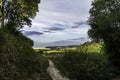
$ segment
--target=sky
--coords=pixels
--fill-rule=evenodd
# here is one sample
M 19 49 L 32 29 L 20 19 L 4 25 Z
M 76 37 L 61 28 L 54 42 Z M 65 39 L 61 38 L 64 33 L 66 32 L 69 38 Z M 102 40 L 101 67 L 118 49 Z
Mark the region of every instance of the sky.
M 89 10 L 91 6 L 91 1 L 93 0 L 41 0 L 41 3 L 39 5 L 39 11 L 36 16 L 32 21 L 32 27 L 25 26 L 22 30 L 23 30 L 23 34 L 28 37 L 34 41 L 34 47 L 45 46 L 59 46 L 74 45 L 78 45 L 90 40 L 87 34 L 88 29 L 90 29 L 89 24 L 88 26 L 87 22 L 89 15 Z

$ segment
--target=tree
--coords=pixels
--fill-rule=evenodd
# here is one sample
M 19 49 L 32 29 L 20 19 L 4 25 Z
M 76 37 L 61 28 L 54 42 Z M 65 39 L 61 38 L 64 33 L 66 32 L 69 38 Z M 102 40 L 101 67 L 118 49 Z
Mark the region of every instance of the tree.
M 1 27 L 7 26 L 8 27 L 11 29 L 11 28 L 18 29 L 23 27 L 23 25 L 26 25 L 31 26 L 31 22 L 30 18 L 34 18 L 36 14 L 36 13 L 38 10 L 38 5 L 40 1 L 41 0 L 1 0 L 0 3 L 0 7 L 1 5 L 0 9 L 1 13 L 0 11 L 0 17 Z M 13 26 L 10 26 L 11 25 Z
M 114 67 L 120 71 L 120 0 L 94 0 L 92 3 L 92 8 L 90 10 L 90 16 L 88 21 L 90 26 L 91 26 L 91 28 L 88 32 L 89 36 L 94 40 L 103 40 L 106 46 L 105 45 L 106 49 L 106 53 L 109 55 L 109 59 Z
M 0 28 L 1 26 L 0 31 L 0 80 L 38 80 L 38 79 L 42 80 L 46 79 L 47 80 L 51 80 L 51 79 L 48 74 L 46 68 L 47 70 L 48 64 L 46 58 L 45 60 L 39 55 L 34 53 L 36 52 L 30 47 L 33 45 L 33 41 L 27 38 L 21 33 L 17 30 L 19 29 L 25 25 L 31 26 L 31 21 L 30 19 L 35 17 L 36 13 L 38 10 L 38 2 L 39 4 L 40 0 L 0 0 Z M 13 34 L 12 30 L 13 31 L 18 31 L 18 34 Z M 45 63 L 47 64 L 42 64 Z

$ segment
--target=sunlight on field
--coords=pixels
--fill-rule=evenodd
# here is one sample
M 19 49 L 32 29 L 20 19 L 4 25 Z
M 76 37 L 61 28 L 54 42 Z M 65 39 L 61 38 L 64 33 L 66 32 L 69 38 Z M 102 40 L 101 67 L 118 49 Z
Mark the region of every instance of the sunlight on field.
M 36 52 L 43 51 L 43 53 L 58 53 L 62 52 L 60 53 L 70 50 L 76 50 L 77 47 L 76 46 L 74 47 L 70 47 L 66 46 L 68 47 L 49 47 L 51 48 L 43 47 L 33 47 L 33 48 Z
M 37 49 L 47 50 L 50 50 L 50 48 L 42 47 L 34 47 L 32 48 L 36 50 Z
M 49 50 L 51 51 L 46 51 L 46 53 L 59 53 L 57 52 L 61 53 L 59 52 L 65 52 L 61 50 Z

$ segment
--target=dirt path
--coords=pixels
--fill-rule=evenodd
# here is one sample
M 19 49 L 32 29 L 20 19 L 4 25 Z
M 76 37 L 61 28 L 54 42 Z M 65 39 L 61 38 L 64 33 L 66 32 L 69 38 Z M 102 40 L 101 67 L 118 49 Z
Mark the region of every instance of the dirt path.
M 67 78 L 62 76 L 59 72 L 60 71 L 56 69 L 58 68 L 55 68 L 54 64 L 50 59 L 49 62 L 49 66 L 47 70 L 48 70 L 49 74 L 52 78 L 54 80 L 70 80 Z

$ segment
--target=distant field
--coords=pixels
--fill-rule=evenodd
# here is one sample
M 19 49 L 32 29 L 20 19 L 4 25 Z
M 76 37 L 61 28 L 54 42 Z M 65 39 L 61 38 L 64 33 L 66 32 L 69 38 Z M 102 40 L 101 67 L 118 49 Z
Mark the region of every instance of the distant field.
M 103 47 L 104 49 L 103 45 L 105 44 L 102 42 L 87 42 L 78 46 L 71 46 L 73 47 L 69 46 L 71 47 L 67 46 L 59 46 L 45 47 L 36 47 L 32 48 L 37 52 L 42 53 L 64 53 L 62 52 L 73 50 L 71 51 L 76 51 L 84 53 L 104 53 Z
M 76 46 L 72 47 L 68 47 L 68 46 L 61 47 L 57 46 L 58 47 L 50 47 L 52 48 L 48 47 L 50 48 L 42 47 L 35 47 L 33 48 L 36 52 L 43 51 L 43 53 L 60 53 L 61 51 L 61 53 L 66 51 L 67 50 L 76 50 L 77 47 Z
M 42 47 L 33 47 L 34 50 L 41 50 L 39 49 L 46 50 L 50 50 L 50 48 Z

